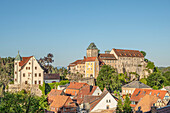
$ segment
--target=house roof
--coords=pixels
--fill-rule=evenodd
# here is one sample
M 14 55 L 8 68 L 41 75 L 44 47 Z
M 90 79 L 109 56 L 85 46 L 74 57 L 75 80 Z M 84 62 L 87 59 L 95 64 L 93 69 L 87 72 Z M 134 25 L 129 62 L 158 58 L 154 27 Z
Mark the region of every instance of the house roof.
M 135 109 L 136 112 L 138 109 L 138 107 L 141 107 L 141 111 L 146 112 L 150 111 L 153 104 L 156 103 L 159 98 L 159 97 L 151 95 L 145 95 L 139 102 L 136 106 Z
M 78 89 L 78 90 L 84 86 L 89 84 L 85 83 L 81 83 L 75 82 L 70 82 L 69 87 L 68 85 L 67 89 Z
M 136 50 L 131 50 L 117 49 L 113 48 L 113 49 L 117 55 L 117 56 L 122 57 L 144 57 L 142 53 L 140 51 Z
M 157 111 L 159 113 L 170 113 L 170 105 L 168 105 L 162 108 L 158 108 Z
M 52 89 L 48 95 L 48 98 L 52 98 L 57 95 L 61 95 L 63 91 L 62 90 Z
M 60 108 L 64 106 L 66 102 L 70 97 L 69 96 L 57 95 L 53 98 L 53 101 L 51 105 L 50 104 L 51 107 Z
M 150 86 L 146 85 L 143 83 L 139 81 L 133 81 L 121 87 L 126 88 L 152 88 Z
M 115 54 L 99 54 L 99 58 L 103 60 L 115 60 L 117 58 L 113 55 Z
M 56 79 L 60 79 L 60 74 L 56 74 L 58 73 L 54 74 L 44 74 L 44 79 L 47 80 Z
M 25 65 L 30 59 L 30 58 L 34 57 L 32 56 L 28 57 L 22 57 L 22 61 L 19 62 L 19 66 L 21 66 L 21 67 Z
M 156 96 L 160 98 L 161 99 L 162 99 L 166 96 L 165 95 L 168 91 L 159 90 L 147 89 L 142 89 L 136 88 L 130 99 L 132 101 L 137 101 L 137 102 L 147 94 L 148 95 Z
M 87 57 L 85 60 L 86 62 L 95 61 L 97 57 Z
M 99 86 L 93 86 L 92 90 L 91 91 L 88 95 L 92 95 L 97 88 Z

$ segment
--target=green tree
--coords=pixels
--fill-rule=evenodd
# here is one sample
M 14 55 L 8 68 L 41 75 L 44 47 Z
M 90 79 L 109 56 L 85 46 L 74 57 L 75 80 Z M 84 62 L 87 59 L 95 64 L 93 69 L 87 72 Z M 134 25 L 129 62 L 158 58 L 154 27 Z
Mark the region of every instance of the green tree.
M 123 109 L 124 113 L 131 113 L 132 111 L 132 109 L 130 105 L 131 103 L 130 99 L 128 95 L 126 95 L 126 97 L 124 101 Z
M 21 92 L 17 92 L 19 93 L 5 93 L 4 97 L 1 98 L 0 108 L 0 112 L 5 113 L 43 113 L 45 109 L 48 109 L 48 105 L 47 100 L 45 97 L 39 97 L 25 93 Z
M 147 79 L 147 85 L 148 85 L 154 88 L 158 88 L 159 89 L 163 87 L 166 83 L 167 82 L 165 77 L 163 76 L 162 75 L 160 72 L 155 72 L 151 74 Z
M 117 104 L 116 113 L 123 113 L 123 107 L 122 100 L 119 95 L 118 103 Z
M 150 69 L 154 69 L 155 66 L 153 62 L 149 61 L 148 62 L 148 63 L 146 67 L 146 68 Z
M 145 58 L 146 55 L 146 52 L 142 51 L 141 52 Z
M 121 88 L 122 83 L 121 82 L 118 75 L 112 67 L 108 65 L 103 65 L 101 69 L 97 78 L 97 84 L 100 88 L 102 91 L 104 88 L 108 88 L 106 89 L 110 91 L 116 90 L 120 90 Z
M 170 71 L 166 71 L 168 72 L 163 73 L 163 75 L 166 79 L 165 87 L 166 86 L 170 86 Z
M 142 78 L 141 80 L 140 78 L 140 82 L 145 83 L 143 84 L 147 84 L 147 79 L 146 78 Z

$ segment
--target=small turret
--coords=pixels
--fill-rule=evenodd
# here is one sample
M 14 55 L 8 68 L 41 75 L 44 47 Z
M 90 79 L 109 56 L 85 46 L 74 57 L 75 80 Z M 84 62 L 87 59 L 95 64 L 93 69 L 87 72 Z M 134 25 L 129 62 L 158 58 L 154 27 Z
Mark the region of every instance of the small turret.
M 20 55 L 18 50 L 18 53 L 16 57 L 15 56 L 15 61 L 22 61 L 22 57 Z

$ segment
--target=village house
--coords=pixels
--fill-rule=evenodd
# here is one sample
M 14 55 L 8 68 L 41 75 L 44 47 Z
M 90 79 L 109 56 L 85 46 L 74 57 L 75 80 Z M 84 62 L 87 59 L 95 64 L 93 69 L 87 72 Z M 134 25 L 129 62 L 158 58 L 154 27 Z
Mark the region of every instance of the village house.
M 26 57 L 21 57 L 18 51 L 18 55 L 15 57 L 14 64 L 14 84 L 9 84 L 9 88 L 8 91 L 12 91 L 13 92 L 17 91 L 21 91 L 22 89 L 29 90 L 36 95 L 41 96 L 42 93 L 40 89 L 39 90 L 39 85 L 42 85 L 44 80 L 44 71 L 40 64 L 39 63 L 34 56 Z
M 56 74 L 58 73 L 54 74 L 44 74 L 44 79 L 45 83 L 51 83 L 60 82 L 60 74 Z
M 73 101 L 69 96 L 60 95 L 56 95 L 53 99 L 52 103 L 50 105 L 50 110 L 56 113 L 76 113 L 77 111 L 77 107 L 75 103 Z
M 113 111 L 111 112 L 115 111 L 115 110 L 117 106 L 117 98 L 116 98 L 112 95 L 105 89 L 102 93 L 101 95 L 85 95 L 81 106 L 82 106 L 81 110 L 85 113 L 100 112 L 102 113 L 104 109 L 105 110 L 107 110 L 104 112 L 107 112 L 111 110 Z
M 140 105 L 141 107 L 144 111 L 146 111 L 150 108 L 146 108 L 146 104 L 153 104 L 151 105 L 155 104 L 155 106 L 159 108 L 163 107 L 167 105 L 170 99 L 170 93 L 169 95 L 168 91 L 159 90 L 147 89 L 142 89 L 136 88 L 130 99 L 131 103 L 131 107 L 135 109 L 133 110 L 137 110 Z M 148 95 L 150 96 L 147 96 Z
M 113 48 L 110 52 L 110 50 L 105 51 L 105 53 L 99 53 L 99 50 L 94 43 L 91 43 L 87 49 L 86 53 L 86 57 L 83 57 L 85 58 L 81 60 L 77 60 L 74 62 L 69 64 L 69 65 L 67 68 L 70 73 L 76 73 L 78 72 L 86 77 L 92 77 L 97 78 L 98 75 L 101 67 L 103 65 L 109 65 L 113 67 L 118 73 L 127 73 L 131 78 L 131 80 L 135 79 L 135 77 L 134 73 L 140 75 L 140 78 L 144 78 L 144 75 L 146 78 L 149 74 L 150 71 L 151 74 L 153 70 L 149 69 L 149 71 L 148 71 L 146 70 L 147 62 L 144 61 L 144 57 L 142 53 L 140 51 L 136 50 L 131 50 L 117 49 Z
M 47 99 L 49 104 L 51 104 L 53 101 L 55 97 L 55 96 L 60 95 L 64 95 L 64 91 L 62 90 L 52 89 L 48 95 Z
M 127 94 L 131 97 L 131 96 L 135 90 L 136 88 L 147 89 L 152 89 L 150 86 L 146 85 L 143 83 L 139 81 L 133 81 L 123 86 L 122 87 L 122 97 L 125 98 Z

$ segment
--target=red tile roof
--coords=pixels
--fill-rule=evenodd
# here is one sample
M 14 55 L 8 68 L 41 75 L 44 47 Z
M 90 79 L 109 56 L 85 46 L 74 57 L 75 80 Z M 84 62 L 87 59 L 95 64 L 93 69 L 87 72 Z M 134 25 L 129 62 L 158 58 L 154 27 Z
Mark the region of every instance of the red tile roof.
M 86 62 L 95 61 L 97 57 L 87 57 L 85 60 Z
M 89 85 L 86 83 L 82 83 L 74 82 L 70 82 L 69 87 L 68 85 L 67 89 L 79 89 L 86 85 Z
M 19 66 L 21 66 L 21 67 L 25 65 L 29 60 L 29 59 L 33 57 L 34 56 L 29 56 L 31 57 L 22 57 L 22 61 L 19 62 Z
M 153 104 L 156 103 L 159 98 L 160 97 L 149 95 L 145 95 L 139 102 L 136 106 L 135 109 L 136 112 L 138 109 L 138 107 L 141 107 L 141 111 L 146 112 L 150 111 Z
M 156 96 L 162 99 L 164 98 L 166 93 L 168 93 L 168 91 L 157 90 L 147 89 L 142 89 L 136 88 L 130 99 L 132 101 L 137 101 L 137 102 L 147 94 L 149 95 Z
M 78 64 L 85 64 L 85 59 L 81 60 L 76 60 L 75 62 L 71 63 L 70 63 L 68 67 L 76 66 Z
M 131 50 L 117 49 L 113 49 L 117 55 L 117 56 L 122 57 L 144 57 L 142 53 L 140 51 L 136 50 Z

